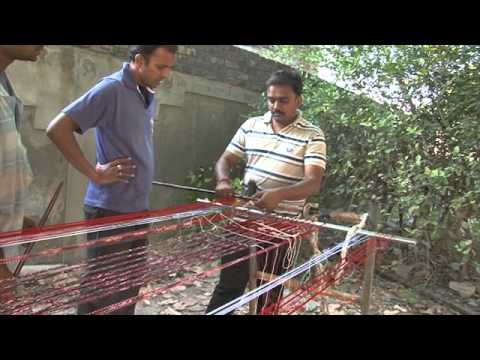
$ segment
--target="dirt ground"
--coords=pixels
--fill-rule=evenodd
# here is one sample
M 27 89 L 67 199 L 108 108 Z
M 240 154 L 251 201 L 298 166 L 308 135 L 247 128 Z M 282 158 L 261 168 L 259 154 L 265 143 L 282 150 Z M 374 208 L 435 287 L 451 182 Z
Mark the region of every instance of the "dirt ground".
M 376 315 L 457 315 L 462 313 L 458 310 L 442 303 L 437 302 L 424 295 L 417 288 L 408 288 L 399 283 L 388 280 L 376 274 L 374 281 L 374 288 L 372 294 L 370 313 Z M 216 276 L 188 285 L 173 288 L 170 292 L 156 296 L 148 300 L 141 301 L 137 306 L 136 313 L 140 315 L 203 315 L 218 279 Z M 360 304 L 349 304 L 334 298 L 321 297 L 308 303 L 298 315 L 361 315 Z M 445 298 L 450 298 L 454 301 L 462 304 L 473 312 L 480 310 L 480 297 L 478 293 L 467 299 L 462 298 L 450 289 L 434 287 L 428 290 Z M 339 285 L 335 290 L 354 295 L 361 295 L 362 287 L 362 272 L 356 271 Z M 243 315 L 248 313 L 248 306 L 245 305 L 240 309 L 234 314 Z M 151 285 L 142 291 L 146 291 L 156 288 Z

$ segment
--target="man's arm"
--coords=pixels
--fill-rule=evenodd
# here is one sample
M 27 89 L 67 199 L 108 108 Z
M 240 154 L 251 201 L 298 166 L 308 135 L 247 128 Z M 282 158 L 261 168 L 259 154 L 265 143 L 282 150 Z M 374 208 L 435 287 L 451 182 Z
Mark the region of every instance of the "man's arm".
M 323 168 L 319 166 L 307 165 L 305 168 L 305 173 L 304 180 L 294 185 L 279 188 L 268 191 L 258 193 L 255 195 L 256 201 L 254 201 L 254 205 L 265 210 L 270 211 L 274 211 L 283 200 L 292 201 L 305 199 L 319 192 L 325 172 Z
M 69 163 L 95 183 L 104 185 L 119 182 L 128 183 L 128 179 L 135 177 L 134 172 L 135 166 L 130 158 L 120 158 L 110 163 L 102 165 L 97 163 L 95 169 L 85 157 L 78 144 L 73 133 L 79 128 L 72 118 L 62 112 L 50 123 L 47 129 L 47 135 L 50 139 L 59 149 L 63 154 Z
M 240 159 L 238 156 L 228 151 L 225 151 L 216 164 L 215 169 L 215 175 L 217 180 L 216 191 L 216 197 L 221 198 L 232 197 L 234 193 L 232 186 L 231 187 L 230 172 L 231 170 Z

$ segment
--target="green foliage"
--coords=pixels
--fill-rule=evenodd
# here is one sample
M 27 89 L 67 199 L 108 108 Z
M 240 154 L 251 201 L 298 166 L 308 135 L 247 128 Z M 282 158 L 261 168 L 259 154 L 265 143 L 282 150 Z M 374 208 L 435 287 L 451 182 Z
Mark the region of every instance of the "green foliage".
M 189 186 L 210 190 L 214 190 L 215 186 L 215 180 L 213 172 L 213 166 L 207 168 L 201 167 L 195 171 L 190 171 L 187 177 L 187 182 Z M 211 200 L 214 197 L 207 194 L 200 194 L 197 192 L 189 192 L 189 200 L 193 202 L 199 197 L 203 198 L 207 198 Z
M 304 110 L 305 118 L 321 127 L 326 132 L 328 148 L 328 170 L 324 190 L 318 200 L 327 203 L 341 199 L 346 204 L 356 205 L 372 201 L 379 204 L 386 218 L 394 219 L 410 235 L 436 243 L 445 242 L 461 256 L 477 247 L 479 241 L 478 218 L 480 199 L 480 145 L 478 139 L 480 132 L 480 46 L 461 46 L 425 45 L 421 46 L 277 46 L 264 54 L 273 59 L 286 63 L 303 71 L 305 78 Z M 337 80 L 348 86 L 348 91 L 317 78 L 317 71 L 321 67 L 334 71 Z M 468 231 L 461 231 L 463 222 L 472 223 Z M 367 94 L 383 102 L 373 101 Z
M 189 186 L 210 190 L 215 190 L 216 184 L 214 172 L 214 165 L 207 167 L 201 167 L 195 171 L 191 171 L 187 177 L 187 182 Z M 236 194 L 242 194 L 242 176 L 243 172 L 244 164 L 240 162 L 231 172 L 232 185 L 234 190 Z M 189 196 L 189 200 L 193 202 L 198 198 L 207 198 L 210 200 L 214 200 L 214 195 L 205 194 L 201 194 L 197 192 L 190 192 Z

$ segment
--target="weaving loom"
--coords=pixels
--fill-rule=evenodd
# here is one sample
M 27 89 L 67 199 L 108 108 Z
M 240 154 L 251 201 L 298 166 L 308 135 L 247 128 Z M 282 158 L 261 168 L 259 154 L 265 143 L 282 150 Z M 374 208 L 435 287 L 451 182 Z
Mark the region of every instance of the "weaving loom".
M 288 280 L 308 271 L 344 249 L 345 242 L 328 249 L 299 266 L 294 267 L 300 243 L 319 230 L 319 223 L 285 218 L 249 209 L 208 202 L 191 204 L 141 213 L 0 234 L 0 245 L 4 248 L 25 244 L 48 243 L 50 248 L 22 255 L 5 258 L 2 263 L 30 262 L 48 263 L 50 258 L 62 254 L 80 254 L 88 248 L 96 246 L 113 246 L 148 235 L 149 245 L 126 251 L 119 251 L 109 255 L 62 265 L 51 269 L 20 275 L 13 280 L 0 281 L 0 314 L 71 314 L 79 304 L 105 298 L 114 293 L 155 283 L 155 287 L 132 297 L 93 312 L 94 315 L 108 314 L 122 308 L 170 291 L 176 287 L 216 275 L 224 268 L 262 256 L 274 258 L 280 249 L 286 250 L 286 273 L 276 278 L 272 275 L 256 288 L 214 312 L 222 314 L 250 302 L 278 286 L 283 286 Z M 346 275 L 366 258 L 365 241 L 369 235 L 357 234 L 348 241 L 348 247 L 357 247 L 345 258 L 341 258 L 340 263 L 317 274 L 273 304 L 261 309 L 261 314 L 274 314 L 293 313 L 340 278 L 338 274 Z M 136 227 L 140 225 L 148 226 L 119 235 L 106 237 L 87 242 L 85 234 L 106 230 Z M 244 251 L 246 255 L 231 262 L 218 265 L 223 256 Z M 266 267 L 258 269 L 267 274 L 272 272 Z M 204 270 L 195 272 L 200 265 Z M 384 240 L 389 236 L 379 237 Z

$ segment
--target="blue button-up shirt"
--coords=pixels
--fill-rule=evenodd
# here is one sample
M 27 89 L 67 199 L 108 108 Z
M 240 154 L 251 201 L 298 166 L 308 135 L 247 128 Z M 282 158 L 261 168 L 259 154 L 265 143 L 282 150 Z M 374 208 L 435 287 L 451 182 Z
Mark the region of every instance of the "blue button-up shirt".
M 136 166 L 136 177 L 131 179 L 128 184 L 124 183 L 118 183 L 107 185 L 99 185 L 90 181 L 84 201 L 86 205 L 102 208 L 122 213 L 141 211 L 149 209 L 149 193 L 151 189 L 154 173 L 153 121 L 155 108 L 154 95 L 152 91 L 148 91 L 145 99 L 133 77 L 128 63 L 124 63 L 123 68 L 118 72 L 104 78 L 84 95 L 65 108 L 63 112 L 72 118 L 84 134 L 88 129 L 95 128 L 96 150 L 97 163 L 104 164 L 111 162 L 121 157 L 131 157 Z

